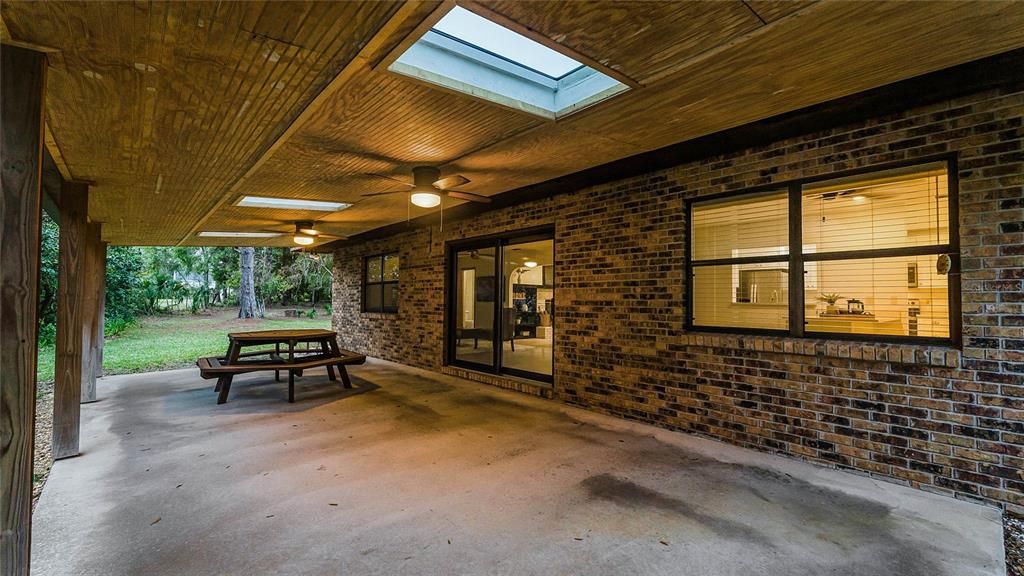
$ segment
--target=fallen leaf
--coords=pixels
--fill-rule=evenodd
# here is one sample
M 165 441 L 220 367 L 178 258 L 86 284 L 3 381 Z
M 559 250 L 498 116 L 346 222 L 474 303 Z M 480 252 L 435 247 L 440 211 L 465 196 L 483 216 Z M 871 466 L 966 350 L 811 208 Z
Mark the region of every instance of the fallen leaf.
M 667 546 L 670 544 L 667 541 L 663 540 L 659 540 L 659 543 L 663 545 Z
M 150 523 L 150 526 L 154 525 L 159 522 L 161 521 L 161 517 L 157 517 L 154 521 Z
M 579 537 L 574 537 L 574 540 L 578 541 L 582 541 L 584 539 Z
M 183 486 L 183 484 L 179 484 L 175 487 L 178 488 L 179 488 Z
M 336 506 L 334 507 L 338 506 L 338 503 L 329 503 L 329 506 Z
M 272 513 L 271 515 L 267 515 L 266 518 L 273 518 L 274 516 Z

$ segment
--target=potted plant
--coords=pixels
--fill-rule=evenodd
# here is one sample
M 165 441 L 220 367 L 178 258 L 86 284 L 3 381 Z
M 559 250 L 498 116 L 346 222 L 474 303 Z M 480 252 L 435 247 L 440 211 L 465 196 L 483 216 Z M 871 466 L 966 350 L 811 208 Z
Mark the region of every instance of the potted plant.
M 838 300 L 843 298 L 843 296 L 837 293 L 823 293 L 819 295 L 818 300 L 826 303 L 826 314 L 839 314 L 836 304 Z

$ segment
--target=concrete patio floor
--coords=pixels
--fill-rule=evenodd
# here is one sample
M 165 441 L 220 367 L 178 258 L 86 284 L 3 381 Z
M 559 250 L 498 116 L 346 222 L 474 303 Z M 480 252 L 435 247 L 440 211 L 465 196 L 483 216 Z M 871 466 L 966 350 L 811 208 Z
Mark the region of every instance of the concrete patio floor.
M 959 576 L 1004 574 L 999 511 L 887 483 L 569 408 L 560 404 L 381 361 L 350 369 L 356 389 L 345 392 L 317 372 L 299 380 L 296 404 L 285 403 L 286 387 L 263 373 L 237 378 L 229 404 L 216 406 L 212 381 L 200 380 L 196 369 L 103 378 L 99 384 L 100 402 L 83 406 L 82 456 L 56 463 L 34 515 L 33 574 L 117 575 L 126 574 L 543 574 L 842 575 Z

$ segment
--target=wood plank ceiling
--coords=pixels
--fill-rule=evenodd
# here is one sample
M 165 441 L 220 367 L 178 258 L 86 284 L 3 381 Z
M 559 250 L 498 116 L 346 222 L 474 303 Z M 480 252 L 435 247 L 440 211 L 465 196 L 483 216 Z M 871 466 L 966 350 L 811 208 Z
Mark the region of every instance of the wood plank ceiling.
M 409 209 L 404 194 L 366 199 L 361 194 L 394 188 L 388 181 L 365 175 L 376 172 L 405 180 L 415 164 L 439 165 L 445 174 L 462 173 L 473 181 L 461 189 L 491 195 L 921 74 L 1024 46 L 1024 4 L 989 2 L 789 2 L 761 0 L 711 2 L 545 1 L 486 0 L 476 3 L 634 80 L 639 87 L 555 123 L 391 74 L 379 63 L 442 4 L 373 2 L 4 2 L 0 8 L 7 40 L 52 47 L 47 116 L 53 154 L 62 158 L 67 175 L 94 182 L 89 216 L 104 223 L 104 238 L 114 244 L 229 244 L 195 236 L 199 230 L 289 230 L 291 220 L 320 219 L 329 233 L 352 235 L 405 219 Z M 356 205 L 337 214 L 233 207 L 244 194 L 345 201 Z M 284 236 L 263 243 L 289 245 Z M 427 212 L 413 207 L 413 217 Z

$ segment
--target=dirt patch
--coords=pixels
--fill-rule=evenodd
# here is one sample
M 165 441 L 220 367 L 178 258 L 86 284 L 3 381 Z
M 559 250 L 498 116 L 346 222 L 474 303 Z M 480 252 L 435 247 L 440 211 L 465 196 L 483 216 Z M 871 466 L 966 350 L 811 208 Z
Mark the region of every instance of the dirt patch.
M 1017 515 L 1009 512 L 1004 513 L 1004 541 L 1006 552 L 1006 560 L 1007 576 L 1024 576 L 1024 516 Z
M 53 463 L 52 456 L 53 382 L 48 382 L 38 383 L 36 398 L 36 414 L 34 435 L 35 443 L 33 473 L 33 509 L 40 496 Z

